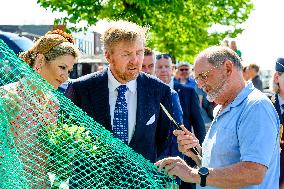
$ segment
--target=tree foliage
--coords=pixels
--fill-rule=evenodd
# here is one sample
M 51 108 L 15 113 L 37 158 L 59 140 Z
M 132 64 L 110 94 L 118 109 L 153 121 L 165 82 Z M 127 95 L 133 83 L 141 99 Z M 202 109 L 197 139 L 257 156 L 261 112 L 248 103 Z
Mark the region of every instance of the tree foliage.
M 98 20 L 102 19 L 115 20 L 122 19 L 132 21 L 141 25 L 148 25 L 151 27 L 150 32 L 150 37 L 147 45 L 161 52 L 167 52 L 173 55 L 176 59 L 181 60 L 192 61 L 194 56 L 201 50 L 211 45 L 218 44 L 225 36 L 235 37 L 238 33 L 242 32 L 241 25 L 248 17 L 253 7 L 251 0 L 161 0 L 62 0 L 38 0 L 38 3 L 45 8 L 51 8 L 52 11 L 66 11 L 68 16 L 59 20 L 60 22 L 69 23 L 77 23 L 80 21 L 86 21 L 88 26 L 95 25 Z M 223 27 L 223 31 L 208 32 L 211 27 L 217 25 Z

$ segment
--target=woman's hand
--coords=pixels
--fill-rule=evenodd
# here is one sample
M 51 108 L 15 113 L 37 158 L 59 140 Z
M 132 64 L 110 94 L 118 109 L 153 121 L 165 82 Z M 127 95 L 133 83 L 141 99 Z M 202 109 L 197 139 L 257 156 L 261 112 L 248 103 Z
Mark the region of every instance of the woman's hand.
M 195 147 L 198 149 L 198 153 L 201 154 L 201 147 L 199 143 L 199 141 L 195 136 L 194 134 L 189 131 L 182 125 L 182 127 L 181 125 L 182 130 L 176 130 L 172 133 L 177 137 L 178 147 L 179 151 L 191 158 L 195 161 L 197 165 L 200 165 L 200 158 L 191 151 L 192 148 Z
M 177 156 L 178 157 L 173 157 L 165 158 L 156 162 L 155 165 L 158 166 L 159 171 L 161 171 L 163 169 L 166 173 L 167 174 L 171 176 L 176 176 L 178 177 L 185 182 L 196 182 L 194 178 L 197 178 L 198 180 L 198 172 L 197 170 L 190 167 L 186 164 L 186 162 L 179 157 Z

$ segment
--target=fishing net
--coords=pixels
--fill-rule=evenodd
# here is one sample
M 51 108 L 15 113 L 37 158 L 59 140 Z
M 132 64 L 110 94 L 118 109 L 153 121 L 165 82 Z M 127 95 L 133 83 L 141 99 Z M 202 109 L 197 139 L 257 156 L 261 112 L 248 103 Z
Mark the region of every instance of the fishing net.
M 159 172 L 155 166 L 134 151 L 118 139 L 114 138 L 110 132 L 96 122 L 68 99 L 58 92 L 24 62 L 15 55 L 7 46 L 4 42 L 0 40 L 0 189 L 13 188 L 13 189 L 22 188 L 115 188 L 170 188 L 175 186 L 174 179 L 167 176 L 162 172 Z

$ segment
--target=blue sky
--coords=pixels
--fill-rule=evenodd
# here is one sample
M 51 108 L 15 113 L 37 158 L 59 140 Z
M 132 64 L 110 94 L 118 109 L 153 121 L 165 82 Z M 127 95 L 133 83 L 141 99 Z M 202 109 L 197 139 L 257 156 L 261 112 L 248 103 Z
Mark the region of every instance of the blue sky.
M 244 23 L 245 31 L 237 37 L 238 46 L 243 54 L 244 64 L 256 63 L 260 65 L 262 69 L 273 69 L 274 67 L 275 61 L 278 56 L 284 56 L 284 33 L 283 14 L 284 0 L 272 0 L 268 1 L 260 0 L 253 0 L 255 6 L 255 10 L 251 14 L 248 20 Z M 34 24 L 52 24 L 54 19 L 63 13 L 53 13 L 40 7 L 36 2 L 36 0 L 9 0 L 1 2 L 1 3 L 0 22 L 1 25 L 11 25 Z

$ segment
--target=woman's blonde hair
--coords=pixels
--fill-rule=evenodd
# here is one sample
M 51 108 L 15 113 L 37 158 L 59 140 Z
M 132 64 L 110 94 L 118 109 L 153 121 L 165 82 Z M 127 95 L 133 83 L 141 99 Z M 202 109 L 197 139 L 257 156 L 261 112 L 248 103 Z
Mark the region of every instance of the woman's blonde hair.
M 36 56 L 39 54 L 45 55 L 44 56 L 47 63 L 61 56 L 66 55 L 71 55 L 75 58 L 79 57 L 79 52 L 78 48 L 74 46 L 74 41 L 73 36 L 69 34 L 58 29 L 56 30 L 47 32 L 44 36 L 37 40 L 33 47 L 28 50 L 28 51 L 24 52 L 19 55 L 30 67 L 34 67 L 35 63 Z

